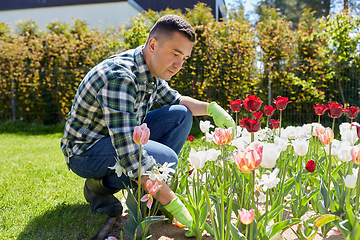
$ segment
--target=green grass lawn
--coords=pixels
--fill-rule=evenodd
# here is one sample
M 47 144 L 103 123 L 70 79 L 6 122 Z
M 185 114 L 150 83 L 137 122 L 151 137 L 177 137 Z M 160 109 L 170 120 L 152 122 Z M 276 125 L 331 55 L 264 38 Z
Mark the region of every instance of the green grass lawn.
M 100 231 L 106 220 L 106 216 L 96 215 L 92 213 L 89 206 L 84 199 L 82 191 L 84 180 L 68 170 L 59 145 L 62 133 L 55 133 L 38 135 L 22 133 L 0 133 L 0 239 L 90 239 Z
M 68 170 L 60 146 L 60 140 L 63 129 L 63 125 L 47 126 L 41 126 L 34 124 L 27 124 L 20 121 L 0 123 L 0 239 L 24 239 L 28 240 L 39 239 L 92 239 L 100 230 L 108 217 L 93 214 L 83 196 L 83 188 L 84 180 Z M 198 121 L 194 121 L 194 126 L 190 134 L 197 138 L 200 132 Z M 117 195 L 121 199 L 121 191 Z

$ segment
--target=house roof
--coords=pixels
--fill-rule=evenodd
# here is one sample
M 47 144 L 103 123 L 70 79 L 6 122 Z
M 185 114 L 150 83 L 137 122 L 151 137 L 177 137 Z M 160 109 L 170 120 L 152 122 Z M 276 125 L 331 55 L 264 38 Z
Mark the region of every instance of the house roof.
M 185 8 L 193 8 L 195 4 L 199 3 L 199 0 L 141 0 L 81 0 L 10 0 L 0 0 L 0 11 L 33 8 L 40 8 L 47 7 L 64 6 L 86 4 L 102 3 L 119 2 L 128 2 L 135 6 L 141 11 L 142 9 L 146 10 L 151 9 L 155 11 L 159 11 L 164 10 L 167 8 L 176 9 L 180 9 L 185 12 Z M 223 13 L 221 7 L 225 5 L 224 0 L 200 0 L 200 2 L 206 3 L 212 9 L 212 13 L 216 19 L 221 19 L 225 13 Z
M 0 0 L 0 10 L 13 10 L 17 9 L 36 8 L 46 7 L 61 6 L 75 5 L 84 4 L 104 3 L 113 2 L 127 2 L 127 0 L 10 0 L 12 1 L 6 0 Z

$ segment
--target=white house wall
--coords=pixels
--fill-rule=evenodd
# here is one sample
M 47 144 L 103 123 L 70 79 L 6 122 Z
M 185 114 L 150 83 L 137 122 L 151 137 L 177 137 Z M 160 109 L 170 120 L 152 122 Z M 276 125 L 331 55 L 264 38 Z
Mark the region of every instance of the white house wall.
M 104 31 L 107 25 L 114 27 L 124 25 L 132 17 L 137 15 L 140 11 L 133 6 L 128 2 L 119 2 L 117 3 L 85 4 L 79 5 L 63 6 L 57 7 L 35 8 L 16 10 L 0 11 L 0 22 L 9 23 L 15 30 L 16 22 L 19 20 L 34 20 L 40 27 L 45 28 L 45 25 L 55 20 L 59 20 L 73 25 L 72 17 L 76 19 L 82 19 L 89 23 L 89 28 L 99 27 Z

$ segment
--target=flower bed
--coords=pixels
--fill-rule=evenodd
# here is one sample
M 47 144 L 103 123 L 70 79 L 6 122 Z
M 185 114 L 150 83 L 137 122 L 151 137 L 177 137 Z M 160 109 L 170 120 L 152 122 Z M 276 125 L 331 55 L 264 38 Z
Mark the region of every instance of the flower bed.
M 241 111 L 242 104 L 249 113 L 249 118 L 236 119 L 240 126 L 227 129 L 216 128 L 210 133 L 212 126 L 209 121 L 201 121 L 200 127 L 205 136 L 200 139 L 189 138 L 189 142 L 183 149 L 178 167 L 169 184 L 186 206 L 193 218 L 192 228 L 195 232 L 200 233 L 204 231 L 206 219 L 212 224 L 215 239 L 283 239 L 285 232 L 290 232 L 299 239 L 315 239 L 319 232 L 325 238 L 331 229 L 339 231 L 345 239 L 360 239 L 359 204 L 360 187 L 359 182 L 360 144 L 359 146 L 360 124 L 353 122 L 360 110 L 355 107 L 345 108 L 340 104 L 330 102 L 328 105 L 314 105 L 314 111 L 319 117 L 319 122 L 281 128 L 282 112 L 291 101 L 283 96 L 273 100 L 274 106 L 264 106 L 264 112 L 259 111 L 263 102 L 255 96 L 250 95 L 243 101 L 238 100 L 230 102 L 230 107 L 236 114 Z M 341 139 L 334 139 L 334 127 L 335 119 L 341 116 L 345 111 L 352 123 L 342 123 L 339 128 Z M 321 126 L 321 118 L 326 112 L 333 120 L 332 128 Z M 270 119 L 274 111 L 280 111 L 280 119 Z M 264 113 L 267 117 L 265 126 L 261 126 Z M 291 214 L 292 218 L 284 218 L 284 212 Z M 201 234 L 197 234 L 197 239 L 204 238 Z M 167 218 L 172 219 L 172 215 L 164 214 Z M 152 199 L 149 194 L 144 199 Z

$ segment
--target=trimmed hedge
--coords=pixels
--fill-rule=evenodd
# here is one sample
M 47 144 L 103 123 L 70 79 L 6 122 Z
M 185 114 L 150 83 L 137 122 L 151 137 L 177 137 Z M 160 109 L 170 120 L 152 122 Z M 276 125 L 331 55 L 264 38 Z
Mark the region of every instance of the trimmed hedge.
M 171 13 L 180 14 L 193 25 L 197 35 L 197 41 L 193 48 L 192 57 L 184 63 L 183 69 L 168 83 L 181 93 L 206 101 L 215 101 L 227 109 L 230 100 L 243 99 L 249 94 L 256 94 L 267 104 L 278 95 L 289 97 L 292 102 L 285 113 L 284 120 L 292 124 L 310 122 L 316 120 L 312 105 L 331 101 L 349 105 L 359 106 L 360 72 L 358 51 L 360 37 L 359 33 L 360 19 L 346 13 L 339 13 L 324 19 L 315 19 L 310 12 L 305 11 L 302 18 L 306 20 L 301 23 L 297 29 L 293 29 L 291 22 L 287 22 L 271 8 L 264 19 L 255 26 L 244 20 L 216 22 L 210 12 L 208 7 L 201 3 L 183 14 L 178 10 L 168 9 L 162 12 L 149 11 L 131 20 L 131 26 L 103 31 L 96 29 L 88 29 L 86 23 L 76 20 L 73 27 L 60 22 L 49 24 L 47 32 L 33 29 L 26 31 L 31 21 L 22 25 L 22 31 L 18 30 L 16 34 L 11 34 L 6 25 L 0 24 L 0 41 L 0 123 L 13 118 L 15 109 L 17 119 L 44 124 L 60 123 L 65 120 L 78 85 L 87 72 L 99 62 L 113 54 L 145 43 L 149 29 L 160 16 Z

